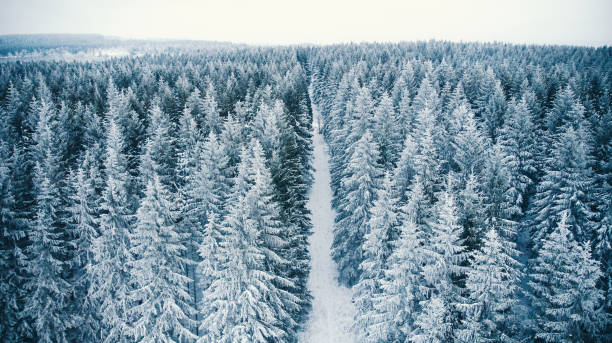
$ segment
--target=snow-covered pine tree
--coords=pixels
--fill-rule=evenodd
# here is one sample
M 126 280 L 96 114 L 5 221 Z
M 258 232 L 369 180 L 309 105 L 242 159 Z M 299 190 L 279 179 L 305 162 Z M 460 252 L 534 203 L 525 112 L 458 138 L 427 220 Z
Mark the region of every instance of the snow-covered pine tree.
M 438 117 L 441 105 L 437 90 L 432 83 L 428 74 L 422 80 L 420 84 L 419 88 L 415 96 L 411 105 L 411 109 L 412 113 L 418 115 L 418 113 L 428 108 L 433 114 L 434 118 Z
M 559 221 L 562 213 L 568 210 L 568 225 L 573 231 L 574 236 L 578 241 L 583 242 L 594 238 L 595 230 L 592 196 L 594 179 L 591 167 L 590 149 L 587 130 L 580 124 L 577 128 L 569 124 L 563 126 L 554 137 L 552 150 L 546 161 L 543 179 L 537 187 L 536 193 L 528 213 L 533 243 L 537 249 L 546 235 L 551 232 Z
M 363 260 L 359 266 L 360 274 L 360 279 L 353 287 L 353 301 L 357 311 L 354 321 L 354 329 L 358 334 L 360 342 L 377 341 L 381 339 L 376 333 L 378 331 L 375 325 L 377 314 L 373 306 L 373 298 L 380 295 L 380 281 L 384 275 L 386 261 L 392 250 L 392 241 L 396 236 L 395 231 L 398 223 L 396 201 L 393 197 L 392 183 L 388 172 L 384 179 L 382 187 L 378 190 L 378 194 L 370 213 L 370 218 L 367 224 L 368 231 L 365 235 L 362 247 L 363 253 Z
M 100 340 L 99 333 L 100 333 L 99 320 L 96 309 L 88 297 L 89 288 L 92 282 L 90 275 L 87 271 L 93 263 L 93 242 L 99 235 L 99 218 L 96 186 L 90 170 L 84 169 L 93 167 L 87 164 L 88 154 L 85 155 L 84 162 L 85 167 L 81 167 L 70 175 L 69 181 L 70 193 L 67 226 L 73 239 L 74 253 L 71 263 L 74 270 L 71 280 L 74 290 L 75 299 L 81 299 L 75 303 L 75 315 L 79 316 L 78 336 L 81 341 L 91 341 Z
M 142 155 L 139 168 L 140 176 L 139 183 L 142 191 L 146 188 L 148 183 L 153 177 L 152 173 L 156 173 L 166 188 L 174 193 L 177 184 L 176 171 L 177 158 L 176 149 L 176 140 L 174 136 L 174 126 L 170 119 L 169 115 L 163 111 L 156 100 L 149 111 L 150 124 L 147 130 L 147 137 L 142 151 L 147 151 Z
M 133 339 L 128 315 L 130 286 L 129 284 L 131 255 L 129 236 L 132 231 L 134 219 L 131 196 L 128 192 L 127 188 L 129 177 L 126 167 L 126 159 L 123 153 L 123 137 L 115 121 L 111 117 L 107 124 L 107 132 L 105 168 L 105 187 L 102 194 L 100 225 L 100 236 L 93 241 L 93 263 L 88 271 L 92 282 L 89 293 L 90 301 L 96 304 L 101 320 L 103 342 L 129 342 Z
M 203 316 L 200 342 L 271 342 L 284 341 L 293 336 L 296 325 L 290 314 L 292 310 L 297 309 L 299 300 L 290 293 L 282 290 L 283 286 L 291 285 L 291 281 L 275 273 L 287 263 L 278 252 L 286 244 L 278 217 L 278 208 L 272 197 L 272 185 L 270 175 L 264 163 L 263 149 L 258 142 L 254 142 L 250 153 L 243 149 L 237 177 L 228 205 L 228 214 L 221 226 L 223 236 L 220 243 L 222 261 L 219 266 L 219 277 L 203 292 Z
M 286 235 L 287 245 L 285 254 L 291 262 L 285 276 L 293 281 L 296 288 L 290 291 L 303 300 L 302 308 L 296 318 L 305 315 L 310 303 L 307 285 L 307 280 L 310 268 L 309 263 L 310 258 L 307 248 L 308 244 L 307 239 L 311 229 L 310 212 L 306 207 L 307 197 L 307 181 L 304 177 L 303 165 L 300 160 L 300 154 L 297 142 L 297 135 L 292 126 L 287 123 L 287 117 L 283 114 L 278 119 L 276 123 L 279 132 L 278 145 L 272 155 L 272 159 L 268 161 L 275 190 L 274 199 L 279 203 L 280 216 L 279 218 L 288 231 Z
M 438 196 L 438 201 L 435 206 L 435 214 L 433 219 L 429 224 L 431 232 L 425 243 L 428 258 L 423 268 L 423 276 L 426 282 L 422 290 L 430 297 L 437 296 L 443 299 L 451 316 L 454 330 L 457 319 L 455 308 L 456 304 L 460 302 L 462 297 L 462 290 L 458 285 L 458 280 L 462 279 L 466 273 L 466 269 L 463 265 L 467 258 L 464 243 L 461 237 L 462 229 L 458 222 L 457 208 L 455 202 L 452 189 L 453 180 L 449 173 L 444 189 Z
M 536 259 L 531 262 L 530 284 L 532 295 L 532 305 L 535 311 L 535 328 L 534 339 L 546 342 L 595 342 L 606 317 L 600 308 L 603 298 L 603 292 L 597 288 L 597 284 L 602 275 L 599 262 L 592 258 L 589 243 L 580 244 L 574 237 L 571 231 L 569 222 L 569 213 L 564 210 L 554 231 L 544 237 Z
M 373 297 L 372 302 L 376 313 L 372 316 L 373 322 L 369 324 L 370 331 L 377 334 L 369 334 L 378 341 L 403 341 L 414 329 L 413 323 L 419 308 L 419 302 L 424 299 L 420 291 L 420 287 L 424 282 L 422 275 L 422 268 L 426 258 L 426 254 L 423 248 L 425 233 L 410 215 L 404 218 L 399 228 L 399 237 L 394 246 L 394 250 L 387 260 L 384 270 L 384 274 L 380 280 L 380 294 Z
M 458 209 L 459 223 L 463 228 L 463 233 L 462 238 L 465 239 L 465 245 L 468 251 L 475 250 L 480 245 L 480 241 L 484 235 L 486 218 L 485 197 L 482 191 L 482 186 L 474 174 L 467 175 L 467 179 L 464 188 L 460 190 L 457 196 L 457 205 Z
M 507 105 L 504 93 L 499 79 L 495 78 L 493 82 L 493 88 L 487 90 L 488 95 L 486 101 L 483 111 L 481 113 L 486 129 L 487 136 L 495 143 L 500 128 L 503 124 Z
M 5 294 L 0 299 L 0 336 L 4 338 L 7 342 L 17 342 L 16 331 L 16 327 L 18 322 L 17 293 L 18 276 L 16 268 L 15 249 L 17 241 L 15 224 L 17 224 L 15 214 L 15 199 L 13 195 L 10 166 L 11 162 L 8 147 L 1 133 L 0 134 L 0 161 L 4 161 L 0 166 L 0 268 L 3 272 L 0 275 L 0 293 Z
M 35 143 L 32 155 L 35 164 L 34 171 L 34 185 L 35 197 L 34 216 L 29 234 L 30 243 L 25 252 L 27 257 L 26 268 L 28 276 L 24 285 L 27 295 L 24 306 L 20 316 L 31 322 L 36 340 L 43 342 L 68 342 L 68 332 L 75 324 L 70 305 L 72 289 L 69 279 L 70 239 L 66 234 L 61 190 L 63 181 L 59 169 L 60 154 L 58 147 L 58 139 L 55 128 L 53 103 L 42 97 L 36 103 L 37 124 L 33 138 Z
M 517 223 L 512 219 L 517 217 L 521 210 L 515 205 L 512 192 L 513 190 L 510 184 L 510 175 L 504 163 L 505 156 L 499 145 L 495 145 L 489 152 L 480 180 L 482 187 L 484 199 L 483 208 L 485 211 L 486 224 L 497 229 L 499 234 L 509 241 L 513 241 L 516 239 Z M 484 237 L 478 237 L 477 241 L 479 241 Z
M 510 175 L 510 190 L 509 194 L 514 205 L 519 211 L 514 218 L 519 218 L 523 213 L 527 204 L 527 199 L 526 199 L 528 187 L 532 184 L 536 174 L 535 161 L 534 163 L 535 153 L 534 147 L 535 141 L 535 127 L 532 120 L 532 115 L 527 105 L 526 99 L 524 97 L 518 102 L 510 100 L 503 125 L 499 132 L 498 143 L 505 157 L 503 163 Z
M 416 318 L 414 325 L 415 329 L 409 334 L 408 341 L 416 343 L 442 343 L 450 341 L 452 336 L 452 321 L 449 313 L 448 306 L 441 297 L 433 296 L 422 304 L 423 309 Z
M 190 259 L 197 263 L 200 259 L 197 254 L 203 235 L 202 231 L 208 222 L 208 214 L 215 213 L 220 219 L 225 213 L 225 207 L 224 203 L 228 195 L 229 181 L 225 175 L 228 159 L 224 154 L 223 147 L 214 133 L 210 133 L 199 149 L 198 165 L 191 169 L 190 174 L 186 175 L 186 179 L 183 191 L 185 199 L 182 210 L 181 232 L 185 232 Z M 196 280 L 191 290 L 194 303 L 199 302 L 199 292 L 209 285 L 210 281 L 204 281 L 200 282 Z M 192 271 L 189 276 L 197 280 L 197 274 Z
M 246 137 L 243 133 L 239 122 L 231 115 L 229 115 L 223 126 L 223 130 L 219 136 L 219 140 L 223 153 L 228 160 L 224 174 L 228 178 L 234 178 L 237 174 L 237 167 L 240 161 L 241 146 L 246 143 Z
M 399 109 L 402 99 L 407 99 L 408 105 L 412 97 L 411 95 L 416 92 L 415 79 L 415 75 L 413 65 L 411 61 L 408 61 L 403 64 L 400 72 L 393 86 L 391 94 L 394 106 L 395 106 Z
M 361 249 L 364 239 L 366 225 L 370 218 L 370 213 L 380 181 L 380 168 L 377 163 L 378 159 L 377 148 L 371 134 L 368 129 L 363 136 L 354 144 L 353 153 L 344 173 L 348 176 L 343 181 L 343 188 L 346 193 L 343 197 L 343 207 L 339 211 L 334 228 L 334 240 L 332 246 L 332 256 L 338 265 L 339 271 L 339 279 L 342 284 L 353 286 L 359 279 L 360 272 L 358 268 L 363 259 Z
M 546 113 L 545 120 L 545 125 L 549 132 L 552 134 L 556 133 L 558 129 L 568 122 L 574 122 L 577 118 L 572 118 L 572 109 L 575 105 L 577 101 L 576 96 L 569 83 L 568 83 L 566 87 L 558 90 L 553 101 L 551 109 Z
M 220 265 L 224 257 L 221 245 L 224 233 L 222 230 L 220 217 L 216 212 L 206 213 L 207 221 L 202 232 L 202 238 L 197 251 L 199 258 L 194 275 L 196 284 L 192 286 L 191 293 L 196 311 L 195 320 L 196 318 L 196 333 L 199 337 L 201 332 L 206 332 L 206 328 L 200 328 L 200 312 L 204 313 L 208 310 L 203 306 L 209 305 L 206 300 L 199 296 L 206 291 L 214 281 L 220 277 Z
M 407 134 L 404 142 L 403 149 L 400 154 L 399 159 L 395 168 L 393 171 L 394 178 L 393 179 L 393 187 L 395 195 L 398 199 L 398 204 L 404 204 L 407 200 L 406 196 L 410 186 L 416 173 L 415 166 L 415 161 L 418 152 L 416 143 L 411 134 Z
M 350 86 L 351 82 L 349 73 L 345 73 L 337 86 L 338 87 L 332 102 L 330 114 L 324 117 L 325 121 L 322 123 L 322 131 L 327 141 L 333 146 L 332 142 L 335 141 L 335 136 L 334 132 L 338 130 L 344 126 L 348 120 L 347 115 L 350 112 L 347 107 L 350 102 Z M 334 118 L 334 120 L 328 119 L 330 118 Z
M 221 117 L 216 99 L 216 92 L 213 84 L 209 82 L 204 96 L 200 104 L 202 111 L 203 118 L 202 119 L 202 129 L 205 134 L 212 132 L 216 134 L 220 134 L 223 125 L 223 121 Z
M 191 298 L 187 288 L 191 280 L 183 274 L 186 269 L 184 256 L 186 248 L 184 243 L 185 237 L 181 235 L 175 223 L 176 215 L 172 210 L 171 197 L 154 169 L 151 173 L 152 179 L 148 181 L 144 196 L 136 215 L 136 224 L 130 236 L 130 251 L 135 258 L 130 264 L 130 285 L 135 288 L 130 294 L 132 305 L 128 311 L 133 332 L 133 339 L 138 342 L 193 342 L 197 337 L 188 329 L 192 326 L 190 317 L 194 309 L 190 306 Z
M 488 342 L 492 341 L 513 342 L 516 337 L 516 333 L 520 331 L 517 326 L 518 322 L 516 314 L 521 281 L 520 264 L 516 259 L 518 251 L 514 250 L 515 244 L 499 235 L 496 229 L 492 227 L 486 234 L 482 248 L 474 252 L 471 262 L 471 268 L 465 282 L 467 293 L 466 303 L 458 305 L 459 310 L 465 314 L 462 321 L 463 327 L 456 332 L 457 339 L 462 342 Z
M 361 87 L 356 92 L 355 97 L 347 107 L 347 122 L 345 126 L 340 128 L 338 132 L 334 132 L 334 137 L 336 141 L 331 144 L 332 150 L 338 151 L 332 154 L 330 170 L 332 181 L 332 188 L 334 195 L 332 205 L 338 209 L 340 218 L 344 215 L 343 208 L 348 191 L 345 187 L 344 182 L 351 175 L 351 171 L 347 167 L 353 157 L 354 151 L 357 145 L 357 141 L 363 138 L 366 132 L 372 129 L 374 109 L 370 91 L 367 87 Z
M 254 222 L 255 228 L 260 234 L 260 243 L 267 260 L 266 264 L 270 272 L 275 275 L 274 282 L 279 292 L 279 298 L 283 303 L 284 311 L 296 315 L 302 311 L 301 306 L 304 302 L 299 298 L 300 294 L 295 284 L 291 279 L 291 274 L 295 271 L 290 264 L 301 262 L 294 256 L 289 243 L 296 231 L 289 225 L 285 225 L 281 220 L 279 203 L 275 197 L 275 191 L 271 174 L 266 164 L 263 148 L 259 142 L 252 141 L 251 160 L 250 164 L 253 171 L 253 185 L 247 197 L 252 207 L 249 215 Z M 297 326 L 294 316 L 284 319 L 285 329 L 293 337 Z
M 374 138 L 378 144 L 380 155 L 380 164 L 384 170 L 390 171 L 395 165 L 401 151 L 402 137 L 400 130 L 401 127 L 391 99 L 386 93 L 384 93 L 375 111 L 373 120 L 374 124 L 373 134 Z
M 10 172 L 10 183 L 7 190 L 10 190 L 13 196 L 12 201 L 10 197 L 3 200 L 13 202 L 12 219 L 14 224 L 10 231 L 2 233 L 10 240 L 10 253 L 9 258 L 11 268 L 4 275 L 10 283 L 11 291 L 6 294 L 6 303 L 10 305 L 5 310 L 9 312 L 9 317 L 17 319 L 6 337 L 7 342 L 18 342 L 32 338 L 33 330 L 30 322 L 19 318 L 19 315 L 23 309 L 24 303 L 28 296 L 27 291 L 23 286 L 28 279 L 27 249 L 29 244 L 29 238 L 32 227 L 32 219 L 36 215 L 34 211 L 35 191 L 33 183 L 33 174 L 30 148 L 25 144 L 17 144 L 12 149 L 9 159 L 4 160 Z M 10 320 L 6 324 L 10 325 Z
M 25 284 L 25 288 L 28 293 L 21 316 L 31 321 L 37 341 L 42 342 L 68 342 L 67 332 L 75 324 L 69 309 L 70 297 L 72 290 L 71 284 L 65 279 L 67 272 L 66 249 L 63 234 L 59 227 L 59 191 L 46 172 L 51 165 L 46 162 L 44 167 L 37 161 L 35 167 L 36 201 L 36 214 L 30 236 L 31 244 L 26 251 L 28 258 L 27 270 L 30 277 Z
M 413 138 L 417 145 L 417 154 L 414 159 L 415 173 L 420 177 L 424 192 L 427 197 L 433 201 L 437 192 L 440 188 L 442 176 L 441 173 L 441 165 L 446 162 L 440 155 L 436 142 L 439 132 L 434 113 L 432 109 L 427 107 L 417 113 L 416 122 L 412 134 Z
M 459 179 L 461 186 L 467 181 L 467 177 L 471 174 L 479 175 L 484 167 L 486 156 L 486 151 L 490 144 L 489 140 L 480 131 L 473 113 L 466 106 L 462 105 L 454 110 L 453 117 L 462 118 L 461 127 L 457 128 L 458 132 L 451 141 L 454 149 L 454 155 L 452 158 L 459 172 Z

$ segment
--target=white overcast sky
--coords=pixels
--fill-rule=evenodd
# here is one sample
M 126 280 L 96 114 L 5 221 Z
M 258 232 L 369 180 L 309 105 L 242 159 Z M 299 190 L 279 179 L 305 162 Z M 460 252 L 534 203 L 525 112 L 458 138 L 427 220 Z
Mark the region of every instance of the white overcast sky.
M 458 41 L 498 41 L 520 43 L 564 44 L 597 46 L 612 45 L 612 0 L 455 0 L 390 1 L 386 0 L 363 1 L 359 0 L 218 0 L 4 0 L 0 0 L 0 34 L 29 33 L 95 33 L 132 38 L 164 38 L 227 41 L 260 44 L 326 43 L 373 41 L 407 41 L 432 39 Z

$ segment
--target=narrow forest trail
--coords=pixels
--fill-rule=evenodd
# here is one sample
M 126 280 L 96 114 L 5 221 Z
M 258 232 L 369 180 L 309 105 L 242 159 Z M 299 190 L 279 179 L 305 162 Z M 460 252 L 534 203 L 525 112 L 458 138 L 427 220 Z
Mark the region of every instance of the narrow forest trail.
M 318 130 L 319 118 L 320 114 L 313 103 L 313 113 L 314 175 L 314 181 L 310 193 L 308 207 L 312 214 L 313 233 L 309 238 L 309 250 L 311 257 L 311 269 L 308 282 L 308 286 L 313 297 L 311 313 L 305 329 L 300 336 L 300 343 L 326 343 L 324 342 L 337 343 L 354 342 L 354 338 L 351 332 L 351 326 L 355 312 L 355 309 L 351 301 L 351 289 L 338 285 L 337 278 L 337 267 L 331 256 L 331 247 L 333 240 L 332 229 L 336 212 L 331 208 L 332 192 L 330 185 L 329 158 L 327 145 Z

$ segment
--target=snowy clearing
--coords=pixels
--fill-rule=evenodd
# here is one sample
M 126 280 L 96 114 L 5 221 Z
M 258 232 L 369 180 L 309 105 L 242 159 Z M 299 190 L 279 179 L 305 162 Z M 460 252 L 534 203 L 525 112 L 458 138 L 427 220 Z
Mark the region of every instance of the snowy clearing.
M 314 159 L 314 181 L 311 191 L 308 207 L 312 213 L 313 233 L 309 239 L 309 249 L 311 256 L 311 270 L 308 285 L 313 297 L 312 310 L 306 329 L 301 335 L 300 342 L 322 343 L 327 342 L 333 343 L 354 342 L 354 338 L 351 332 L 351 326 L 355 313 L 355 309 L 351 301 L 351 290 L 338 284 L 337 279 L 337 267 L 330 254 L 333 237 L 332 230 L 335 214 L 331 206 L 332 192 L 330 186 L 330 177 L 328 161 L 328 148 L 322 136 L 318 132 L 319 112 L 313 103 Z

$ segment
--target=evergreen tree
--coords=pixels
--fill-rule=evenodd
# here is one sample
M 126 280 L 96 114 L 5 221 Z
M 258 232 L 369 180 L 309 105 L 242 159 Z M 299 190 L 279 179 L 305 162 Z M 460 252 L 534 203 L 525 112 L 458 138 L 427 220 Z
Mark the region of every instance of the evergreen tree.
M 421 313 L 417 317 L 414 323 L 415 328 L 408 338 L 409 342 L 422 343 L 442 343 L 450 340 L 452 329 L 452 324 L 447 306 L 442 298 L 435 296 L 424 302 L 423 309 Z
M 205 94 L 200 106 L 202 111 L 203 117 L 202 128 L 205 134 L 212 132 L 220 134 L 223 122 L 220 116 L 219 110 L 216 99 L 216 92 L 214 87 L 212 83 L 209 83 Z
M 472 174 L 479 175 L 484 167 L 485 157 L 485 153 L 489 143 L 487 139 L 481 133 L 478 127 L 475 119 L 473 113 L 463 106 L 459 106 L 454 112 L 452 116 L 463 119 L 461 126 L 453 140 L 453 145 L 455 153 L 453 160 L 457 167 L 460 174 L 460 180 L 462 184 L 467 180 L 468 175 Z
M 79 317 L 79 339 L 84 341 L 99 340 L 99 320 L 94 305 L 87 296 L 92 281 L 88 272 L 93 262 L 93 243 L 98 236 L 99 216 L 97 209 L 95 182 L 91 176 L 91 172 L 81 167 L 71 175 L 69 184 L 71 192 L 68 210 L 68 227 L 74 240 L 74 255 L 71 263 L 75 270 L 71 282 L 74 288 L 74 297 L 79 300 L 76 304 L 75 312 Z
M 576 103 L 576 97 L 569 83 L 564 89 L 559 89 L 556 94 L 550 111 L 546 113 L 545 121 L 545 125 L 549 132 L 555 134 L 560 127 L 567 123 L 575 121 L 577 119 L 572 116 L 574 114 L 572 110 Z
M 495 79 L 492 91 L 488 91 L 486 103 L 481 115 L 484 120 L 487 134 L 489 138 L 496 142 L 497 135 L 499 130 L 503 124 L 507 105 L 500 80 Z
M 377 150 L 370 131 L 366 132 L 355 144 L 354 151 L 345 171 L 347 178 L 342 182 L 346 193 L 344 203 L 344 207 L 340 209 L 341 215 L 337 217 L 334 229 L 334 239 L 332 247 L 332 256 L 338 265 L 340 282 L 350 286 L 354 285 L 359 279 L 360 272 L 357 268 L 363 259 L 360 247 L 363 243 L 365 234 L 365 227 L 370 218 L 370 209 L 372 208 L 379 182 L 380 172 L 377 162 L 378 158 Z
M 442 157 L 437 146 L 436 141 L 439 136 L 439 131 L 434 114 L 428 107 L 417 114 L 415 127 L 412 134 L 417 144 L 417 154 L 414 160 L 415 172 L 420 177 L 424 192 L 428 198 L 432 201 L 440 188 L 441 173 Z
M 129 342 L 132 338 L 128 310 L 130 306 L 129 298 L 130 288 L 130 265 L 133 258 L 130 249 L 130 235 L 133 225 L 133 214 L 131 197 L 127 189 L 129 177 L 126 167 L 126 159 L 122 152 L 124 141 L 118 126 L 112 118 L 107 125 L 107 150 L 105 162 L 105 187 L 102 194 L 100 225 L 100 236 L 93 241 L 93 264 L 88 271 L 93 282 L 89 293 L 92 303 L 95 303 L 101 317 L 102 335 L 103 342 Z
M 377 337 L 371 325 L 376 315 L 376 311 L 373 306 L 374 302 L 373 298 L 379 296 L 380 290 L 380 281 L 383 276 L 386 261 L 391 253 L 391 246 L 397 224 L 395 201 L 392 197 L 392 193 L 390 175 L 386 174 L 382 187 L 379 191 L 371 211 L 370 219 L 367 224 L 368 228 L 362 247 L 363 253 L 363 260 L 359 266 L 360 278 L 353 288 L 353 302 L 356 306 L 357 311 L 354 322 L 354 326 L 359 336 L 359 341 L 377 341 L 381 337 Z
M 521 215 L 526 207 L 527 203 L 527 191 L 536 175 L 535 162 L 534 163 L 535 153 L 534 147 L 535 141 L 535 129 L 532 119 L 532 115 L 527 105 L 525 98 L 522 98 L 520 102 L 510 101 L 505 119 L 504 124 L 500 131 L 498 142 L 505 157 L 503 163 L 510 174 L 510 194 L 513 203 L 519 211 L 517 215 Z
M 396 113 L 395 112 L 391 98 L 385 93 L 382 97 L 379 104 L 376 109 L 374 116 L 374 126 L 373 135 L 378 144 L 380 155 L 380 164 L 384 170 L 391 170 L 394 166 L 401 149 L 402 137 Z
M 457 314 L 454 308 L 462 299 L 462 290 L 457 282 L 465 276 L 466 269 L 463 265 L 467 258 L 464 244 L 460 237 L 462 228 L 458 224 L 457 210 L 452 192 L 452 179 L 449 175 L 444 189 L 439 196 L 439 199 L 435 206 L 435 215 L 433 220 L 430 224 L 431 234 L 426 241 L 425 246 L 428 257 L 422 272 L 426 283 L 423 290 L 431 296 L 439 296 L 448 307 L 448 311 L 452 319 L 453 329 L 457 319 Z
M 400 234 L 399 239 L 395 242 L 393 251 L 388 259 L 384 269 L 384 274 L 380 281 L 381 294 L 372 299 L 376 311 L 373 317 L 373 322 L 370 326 L 372 332 L 376 332 L 379 336 L 371 335 L 379 341 L 403 341 L 412 331 L 414 327 L 413 323 L 419 310 L 419 302 L 424 299 L 419 289 L 424 281 L 421 274 L 423 265 L 426 259 L 426 255 L 423 249 L 424 239 L 424 233 L 412 217 L 408 216 L 403 221 L 399 228 Z
M 277 208 L 271 197 L 271 182 L 269 174 L 263 163 L 263 153 L 260 143 L 255 143 L 251 155 L 243 150 L 242 159 L 229 203 L 229 211 L 220 229 L 224 234 L 220 244 L 222 252 L 222 261 L 219 267 L 219 277 L 203 292 L 203 317 L 200 342 L 256 342 L 285 341 L 296 328 L 289 311 L 298 308 L 297 299 L 289 293 L 282 290 L 278 285 L 288 285 L 290 281 L 274 273 L 286 263 L 277 252 L 285 243 L 277 217 Z
M 569 226 L 569 213 L 564 211 L 555 230 L 544 238 L 537 257 L 532 264 L 529 284 L 532 290 L 532 305 L 535 310 L 535 339 L 544 342 L 590 342 L 596 340 L 605 318 L 600 309 L 603 298 L 602 291 L 596 287 L 598 281 L 601 277 L 600 263 L 592 258 L 589 243 L 581 244 L 575 240 Z
M 587 141 L 586 130 L 581 127 L 576 128 L 567 124 L 555 137 L 550 155 L 547 159 L 543 178 L 537 189 L 532 206 L 529 211 L 531 221 L 532 239 L 536 247 L 540 246 L 543 238 L 553 229 L 555 224 L 559 221 L 563 212 L 569 210 L 568 217 L 568 225 L 574 230 L 573 234 L 579 242 L 592 239 L 595 232 L 594 214 L 592 206 L 593 177 L 590 160 L 590 147 Z
M 160 176 L 160 181 L 170 190 L 174 192 L 176 187 L 176 165 L 177 161 L 176 156 L 176 141 L 174 137 L 174 132 L 173 125 L 168 114 L 163 112 L 159 104 L 155 103 L 149 112 L 149 117 L 151 122 L 148 128 L 148 137 L 145 143 L 143 151 L 146 151 L 140 161 L 140 182 L 142 189 L 146 188 L 148 181 L 154 177 L 151 173 L 155 173 Z
M 282 115 L 276 123 L 279 132 L 278 145 L 272 155 L 272 159 L 268 161 L 274 185 L 274 198 L 279 204 L 280 215 L 279 219 L 287 229 L 286 238 L 288 244 L 284 253 L 291 262 L 285 276 L 294 282 L 295 287 L 291 292 L 303 299 L 301 312 L 296 317 L 301 317 L 306 313 L 310 303 L 307 285 L 307 280 L 310 268 L 309 263 L 310 258 L 307 248 L 307 239 L 312 225 L 309 218 L 310 212 L 306 207 L 307 197 L 307 181 L 303 178 L 301 169 L 303 165 L 300 160 L 299 149 L 297 142 L 297 135 Z
M 511 342 L 520 328 L 516 326 L 518 322 L 516 314 L 521 277 L 519 269 L 521 265 L 515 259 L 518 254 L 513 243 L 500 237 L 495 229 L 490 229 L 486 234 L 482 248 L 473 254 L 470 272 L 467 277 L 465 282 L 468 295 L 466 304 L 461 304 L 459 308 L 464 313 L 463 328 L 456 333 L 459 340 L 465 342 L 483 342 L 496 341 Z
M 8 342 L 17 342 L 17 331 L 16 327 L 19 321 L 18 314 L 17 299 L 18 287 L 18 274 L 15 254 L 17 239 L 15 235 L 17 232 L 16 224 L 17 225 L 15 209 L 15 199 L 13 195 L 10 166 L 11 162 L 7 145 L 0 137 L 0 160 L 6 163 L 0 165 L 0 267 L 3 271 L 0 275 L 0 292 L 5 295 L 0 299 L 0 335 Z
M 194 275 L 195 283 L 193 291 L 195 296 L 207 291 L 208 287 L 217 279 L 221 276 L 220 273 L 221 264 L 224 257 L 221 245 L 224 233 L 221 226 L 221 222 L 217 213 L 214 212 L 206 214 L 208 220 L 202 232 L 202 239 L 197 251 L 199 258 Z M 198 312 L 206 312 L 207 310 L 205 306 L 209 304 L 201 297 L 194 297 L 194 302 L 196 310 L 197 331 L 198 337 L 200 332 L 206 332 L 206 328 L 200 328 Z
M 505 157 L 497 144 L 491 150 L 488 156 L 481 178 L 484 200 L 483 207 L 485 211 L 485 220 L 488 226 L 495 227 L 502 236 L 509 240 L 514 240 L 516 237 L 516 222 L 512 219 L 517 217 L 521 210 L 515 205 L 510 182 L 510 175 L 504 163 Z
M 189 331 L 190 323 L 190 314 L 193 309 L 189 306 L 190 298 L 187 287 L 191 280 L 182 273 L 185 269 L 184 253 L 186 249 L 175 223 L 175 214 L 172 210 L 169 193 L 161 183 L 157 174 L 153 172 L 153 179 L 148 182 L 144 197 L 136 214 L 137 221 L 134 229 L 130 236 L 130 251 L 135 259 L 131 262 L 130 283 L 135 289 L 131 292 L 130 297 L 134 304 L 128 311 L 133 328 L 135 340 L 141 342 L 182 342 L 195 340 L 196 336 Z
M 59 221 L 59 191 L 46 172 L 51 165 L 48 160 L 44 168 L 37 162 L 35 167 L 37 191 L 36 202 L 36 215 L 31 232 L 30 240 L 32 244 L 27 248 L 28 261 L 27 270 L 30 276 L 25 285 L 28 295 L 21 315 L 31 321 L 37 340 L 41 342 L 68 342 L 67 331 L 75 324 L 70 316 L 69 305 L 72 289 L 71 285 L 65 278 L 67 274 L 66 255 L 66 248 Z
M 466 248 L 470 251 L 477 249 L 483 236 L 486 224 L 486 219 L 485 196 L 482 191 L 482 185 L 478 184 L 478 179 L 471 173 L 467 178 L 464 188 L 459 193 L 457 197 L 458 214 L 459 218 L 459 223 L 463 228 L 463 232 L 462 239 L 465 239 Z
M 34 136 L 33 156 L 35 163 L 34 171 L 35 199 L 34 216 L 29 237 L 30 244 L 25 251 L 27 257 L 26 266 L 28 277 L 24 285 L 27 295 L 21 317 L 31 321 L 36 339 L 41 342 L 67 342 L 67 332 L 74 324 L 70 306 L 72 287 L 68 279 L 69 274 L 70 240 L 65 231 L 62 196 L 60 192 L 62 181 L 59 169 L 60 156 L 57 146 L 58 138 L 53 130 L 55 126 L 53 104 L 47 102 L 44 98 L 40 98 L 35 109 L 38 115 L 37 126 Z
M 411 112 L 417 114 L 426 109 L 430 110 L 433 114 L 436 119 L 439 114 L 440 106 L 440 100 L 437 91 L 429 77 L 428 74 L 422 81 L 411 105 Z
M 4 199 L 13 203 L 12 219 L 13 223 L 12 230 L 3 232 L 9 240 L 10 255 L 8 257 L 12 267 L 6 274 L 6 279 L 12 287 L 12 291 L 7 294 L 6 302 L 9 307 L 5 309 L 9 312 L 9 317 L 18 318 L 11 333 L 6 336 L 7 340 L 17 342 L 24 340 L 31 339 L 33 334 L 33 329 L 30 321 L 24 320 L 20 315 L 29 296 L 24 284 L 29 280 L 28 267 L 28 256 L 27 251 L 30 243 L 29 239 L 33 225 L 33 219 L 36 215 L 35 208 L 35 189 L 32 175 L 34 171 L 31 165 L 32 153 L 29 146 L 16 146 L 12 149 L 11 158 L 6 160 L 10 171 L 10 183 L 7 188 L 13 195 L 12 202 L 10 197 Z M 10 324 L 10 320 L 5 323 Z
M 403 148 L 396 166 L 393 172 L 394 177 L 392 181 L 395 194 L 398 198 L 399 203 L 402 204 L 407 201 L 406 196 L 410 185 L 416 173 L 415 166 L 415 161 L 417 157 L 418 149 L 417 145 L 411 134 L 408 134 L 405 139 Z

